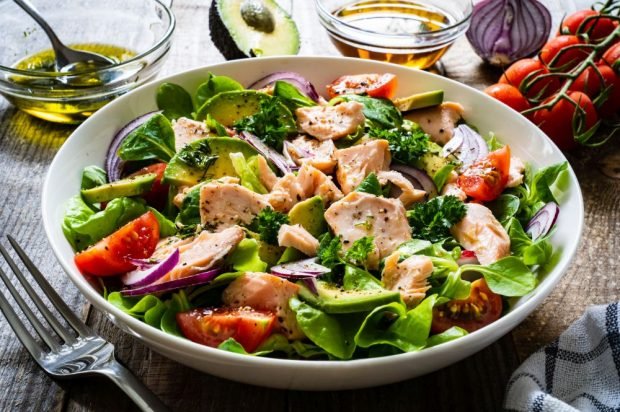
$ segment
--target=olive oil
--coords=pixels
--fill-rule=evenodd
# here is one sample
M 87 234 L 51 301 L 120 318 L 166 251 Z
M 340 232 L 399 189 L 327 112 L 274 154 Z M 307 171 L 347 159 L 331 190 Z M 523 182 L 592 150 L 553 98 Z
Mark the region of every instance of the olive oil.
M 74 72 L 69 73 L 70 77 L 58 76 L 55 66 L 55 56 L 53 50 L 49 49 L 35 53 L 20 60 L 12 66 L 16 69 L 33 72 L 32 76 L 13 74 L 7 79 L 18 87 L 27 87 L 33 92 L 29 95 L 22 93 L 2 93 L 6 98 L 18 108 L 34 116 L 50 121 L 59 123 L 76 124 L 83 121 L 116 96 L 107 95 L 94 96 L 88 89 L 105 86 L 112 81 L 115 75 L 108 73 L 92 73 L 78 74 L 92 68 L 87 65 L 80 67 Z M 131 58 L 137 54 L 125 48 L 112 45 L 91 43 L 87 44 L 73 44 L 69 47 L 81 50 L 95 52 L 110 58 L 116 62 L 121 62 Z M 51 76 L 45 77 L 48 72 Z
M 333 42 L 342 54 L 352 57 L 357 57 L 394 63 L 416 68 L 427 68 L 435 64 L 447 50 L 450 44 L 440 40 L 431 45 L 426 41 L 431 39 L 433 33 L 451 26 L 455 23 L 454 19 L 449 15 L 438 9 L 412 1 L 402 0 L 364 0 L 351 3 L 333 11 L 332 15 L 348 25 L 364 30 L 366 34 L 362 37 L 356 38 L 344 38 L 342 34 L 330 33 Z M 380 45 L 376 43 L 380 39 L 385 43 Z M 407 41 L 407 35 L 411 35 L 410 41 Z M 419 37 L 420 45 L 416 44 Z

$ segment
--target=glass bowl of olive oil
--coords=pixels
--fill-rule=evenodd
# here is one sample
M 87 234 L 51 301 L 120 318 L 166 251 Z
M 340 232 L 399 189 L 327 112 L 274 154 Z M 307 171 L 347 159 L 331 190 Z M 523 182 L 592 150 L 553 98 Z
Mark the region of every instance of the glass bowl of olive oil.
M 394 63 L 420 69 L 427 69 L 434 65 L 443 55 L 458 37 L 462 36 L 468 28 L 473 7 L 471 0 L 315 0 L 320 22 L 327 31 L 333 43 L 343 55 Z
M 168 5 L 159 0 L 66 0 L 60 3 L 40 0 L 32 0 L 33 3 L 64 43 L 73 48 L 99 53 L 112 59 L 115 63 L 104 68 L 85 64 L 69 72 L 57 71 L 54 62 L 54 54 L 48 39 L 42 30 L 24 11 L 11 1 L 0 1 L 0 32 L 2 36 L 2 45 L 0 49 L 0 94 L 19 109 L 36 117 L 49 121 L 68 124 L 79 124 L 108 102 L 154 77 L 161 67 L 170 49 L 175 23 L 175 19 Z

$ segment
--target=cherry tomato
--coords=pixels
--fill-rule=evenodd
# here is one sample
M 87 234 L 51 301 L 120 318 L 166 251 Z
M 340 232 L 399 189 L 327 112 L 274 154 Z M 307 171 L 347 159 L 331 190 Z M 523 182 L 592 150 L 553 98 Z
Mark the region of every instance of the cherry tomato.
M 131 258 L 141 259 L 150 257 L 153 253 L 159 240 L 159 224 L 154 214 L 150 211 L 123 226 L 115 232 L 101 240 L 84 251 L 77 254 L 74 259 L 77 266 L 82 273 L 97 276 L 110 276 L 124 273 L 136 267 L 126 259 Z
M 588 130 L 596 124 L 598 120 L 598 116 L 591 100 L 587 95 L 581 92 L 574 91 L 567 93 L 572 102 L 562 99 L 558 102 L 550 109 L 545 109 L 534 112 L 533 120 L 540 128 L 544 132 L 563 150 L 569 150 L 577 146 L 577 142 L 574 138 L 573 129 L 573 120 L 576 110 L 575 104 L 582 108 L 585 113 L 585 124 L 579 125 L 578 133 L 582 133 Z M 550 97 L 547 102 L 554 98 Z
M 549 67 L 555 56 L 568 47 L 584 44 L 577 36 L 571 35 L 561 35 L 550 40 L 542 47 L 540 54 L 540 58 L 543 63 Z M 572 48 L 563 52 L 560 56 L 553 64 L 553 68 L 562 71 L 566 71 L 574 67 L 582 61 L 588 56 L 588 50 L 583 48 Z
M 503 83 L 499 83 L 485 88 L 485 93 L 494 98 L 500 101 L 515 110 L 521 112 L 530 108 L 531 106 L 527 99 L 526 99 L 516 87 Z
M 506 146 L 490 153 L 484 158 L 480 159 L 470 166 L 459 176 L 458 183 L 461 189 L 470 197 L 477 201 L 484 202 L 488 202 L 497 198 L 503 191 L 508 181 L 510 161 L 510 146 Z
M 138 170 L 129 176 L 136 176 L 151 173 L 155 173 L 157 176 L 150 191 L 141 196 L 146 200 L 148 204 L 160 210 L 164 208 L 167 201 L 169 186 L 162 184 L 163 175 L 167 165 L 166 163 L 155 163 Z
M 612 69 L 607 64 L 599 64 L 597 67 L 598 71 L 592 67 L 589 67 L 578 76 L 568 90 L 583 92 L 593 100 L 599 95 L 604 88 L 615 84 L 616 78 L 617 77 Z
M 247 307 L 245 308 L 219 308 L 213 309 L 201 308 L 179 313 L 176 316 L 178 325 L 185 337 L 195 342 L 212 347 L 216 347 L 228 338 L 233 338 L 244 347 L 247 352 L 253 352 L 271 333 L 275 324 L 276 317 L 272 312 L 258 311 Z
M 500 295 L 496 294 L 489 289 L 485 280 L 482 278 L 472 282 L 471 287 L 470 296 L 464 300 L 453 300 L 443 305 L 438 306 L 433 309 L 433 318 L 431 328 L 431 333 L 436 334 L 440 333 L 454 326 L 460 327 L 470 332 L 477 330 L 495 321 L 501 316 L 502 310 L 502 299 Z
M 570 35 L 587 34 L 590 39 L 595 42 L 604 39 L 612 33 L 617 25 L 612 19 L 603 17 L 595 18 L 595 16 L 600 16 L 599 12 L 592 10 L 580 10 L 566 17 L 563 21 L 560 30 L 561 34 Z
M 620 42 L 613 45 L 604 52 L 602 59 L 606 63 L 614 69 L 616 73 L 620 74 Z
M 556 77 L 548 77 L 537 79 L 542 75 L 548 74 L 549 70 L 538 60 L 529 58 L 519 60 L 511 65 L 499 79 L 499 83 L 506 83 L 518 88 L 525 96 L 531 99 L 540 98 L 545 98 L 551 95 L 560 88 L 560 80 Z M 529 86 L 526 92 L 524 92 L 526 86 Z
M 605 79 L 605 87 L 609 88 L 607 98 L 601 103 L 597 102 L 598 108 L 598 113 L 604 118 L 611 118 L 620 114 L 620 75 L 616 75 L 610 67 L 606 65 L 601 65 L 600 69 Z
M 330 98 L 346 94 L 366 94 L 372 97 L 389 99 L 393 97 L 397 86 L 397 80 L 396 75 L 389 73 L 383 74 L 370 74 L 346 75 L 339 78 L 326 87 Z

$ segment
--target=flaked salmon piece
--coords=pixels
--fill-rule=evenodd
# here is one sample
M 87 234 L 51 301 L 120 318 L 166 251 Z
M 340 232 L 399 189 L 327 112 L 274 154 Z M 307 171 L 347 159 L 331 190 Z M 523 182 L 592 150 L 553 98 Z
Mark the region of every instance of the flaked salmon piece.
M 463 248 L 469 250 L 474 251 L 479 261 L 482 265 L 487 265 L 493 263 L 510 254 L 510 239 L 506 231 L 488 208 L 482 205 L 474 203 L 467 203 L 467 213 L 462 220 L 451 228 L 451 233 Z
M 156 283 L 160 283 L 193 275 L 205 271 L 214 267 L 227 255 L 244 239 L 245 233 L 241 227 L 237 226 L 233 226 L 220 232 L 210 232 L 204 231 L 192 239 L 188 242 L 174 244 L 174 248 L 178 248 L 180 253 L 179 262 L 168 274 L 158 280 Z
M 288 173 L 277 181 L 271 192 L 266 197 L 270 205 L 276 210 L 283 213 L 288 212 L 296 204 L 306 199 L 319 194 L 326 205 L 343 197 L 342 193 L 334 183 L 331 178 L 309 164 L 304 163 L 296 176 L 294 173 Z
M 522 184 L 524 177 L 525 165 L 523 161 L 519 158 L 515 156 L 511 156 L 510 162 L 508 183 L 507 181 L 506 187 L 516 187 Z
M 336 177 L 343 193 L 347 194 L 351 192 L 365 179 L 368 174 L 373 173 L 388 169 L 391 161 L 391 157 L 389 151 L 389 143 L 387 140 L 379 139 L 368 141 L 362 144 L 355 145 L 348 148 L 336 150 L 335 155 L 337 162 L 337 166 Z
M 288 151 L 295 163 L 300 166 L 304 163 L 308 163 L 322 172 L 328 174 L 332 173 L 336 165 L 336 161 L 334 155 L 336 148 L 332 140 L 325 140 L 321 141 L 304 135 L 301 135 L 291 141 Z
M 183 202 L 188 192 L 195 188 L 204 184 L 205 183 L 201 182 L 196 185 L 192 186 L 181 186 L 177 189 L 177 193 L 173 199 L 173 204 L 179 208 L 181 208 Z M 236 177 L 228 176 L 224 176 L 214 181 L 221 183 L 233 183 L 237 184 L 240 183 L 240 179 Z
M 325 214 L 325 219 L 335 235 L 340 237 L 345 251 L 357 240 L 366 236 L 373 236 L 375 247 L 367 262 L 370 269 L 376 269 L 381 259 L 389 255 L 401 244 L 411 239 L 411 233 L 405 213 L 405 209 L 399 200 L 379 197 L 366 193 L 358 192 L 352 192 L 329 207 Z
M 413 255 L 399 263 L 400 253 L 396 251 L 385 259 L 382 275 L 382 281 L 386 289 L 400 292 L 403 300 L 409 308 L 417 306 L 424 298 L 430 287 L 427 280 L 433 271 L 433 264 L 429 256 Z
M 269 191 L 271 191 L 277 182 L 278 179 L 276 175 L 270 167 L 266 159 L 261 155 L 257 155 L 258 177 L 260 181 L 265 187 Z
M 284 279 L 264 273 L 247 272 L 232 282 L 222 293 L 222 300 L 225 306 L 232 307 L 244 307 L 248 306 L 257 310 L 263 310 L 275 312 L 277 321 L 277 331 L 282 332 L 289 340 L 296 340 L 306 338 L 298 325 L 295 313 L 291 310 L 288 303 L 290 299 L 298 294 L 299 286 Z
M 363 113 L 364 106 L 358 102 L 351 101 L 349 102 L 343 102 L 334 106 L 320 106 L 304 107 L 298 108 L 295 112 L 297 120 L 297 125 L 300 130 L 320 140 L 336 140 L 356 132 L 360 126 L 364 124 L 365 120 Z
M 442 189 L 441 194 L 444 195 L 449 195 L 457 197 L 459 200 L 464 201 L 467 199 L 467 195 L 461 188 L 458 184 L 458 175 L 456 172 L 452 171 L 448 177 Z
M 406 208 L 412 204 L 422 201 L 426 198 L 426 192 L 423 190 L 416 189 L 411 182 L 400 173 L 396 171 L 381 171 L 377 173 L 377 177 L 381 185 L 385 185 L 389 182 L 396 186 L 401 192 L 398 198 L 403 204 L 404 207 Z
M 431 140 L 441 145 L 445 144 L 453 137 L 453 133 L 459 120 L 463 117 L 464 110 L 463 106 L 458 103 L 452 102 L 445 102 L 438 106 L 411 111 L 405 115 L 405 118 L 419 124 L 423 131 L 430 135 Z
M 264 196 L 254 192 L 236 183 L 221 183 L 217 181 L 212 181 L 202 186 L 200 190 L 200 209 L 201 223 L 203 227 L 219 231 L 240 224 L 250 224 L 256 215 L 263 209 L 270 206 Z
M 283 224 L 280 228 L 278 234 L 278 244 L 282 247 L 292 247 L 300 251 L 306 255 L 312 257 L 316 256 L 319 246 L 319 241 L 303 227 L 299 224 L 293 225 Z
M 204 122 L 200 122 L 183 117 L 180 117 L 172 122 L 172 126 L 175 136 L 175 147 L 177 152 L 178 152 L 189 143 L 206 137 L 209 135 L 209 131 Z

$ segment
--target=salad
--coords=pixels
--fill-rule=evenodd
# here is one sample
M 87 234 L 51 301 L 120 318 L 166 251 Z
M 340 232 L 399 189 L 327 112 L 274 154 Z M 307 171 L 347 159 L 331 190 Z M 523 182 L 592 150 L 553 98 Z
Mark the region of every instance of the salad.
M 159 110 L 136 118 L 114 136 L 103 168 L 93 165 L 82 170 L 81 190 L 67 202 L 62 230 L 76 253 L 75 264 L 84 275 L 99 285 L 104 298 L 123 311 L 162 331 L 208 346 L 247 355 L 307 359 L 349 360 L 422 350 L 466 335 L 499 319 L 510 308 L 511 298 L 529 294 L 556 257 L 550 239 L 559 211 L 558 201 L 566 187 L 568 164 L 561 163 L 533 171 L 493 134 L 482 137 L 459 103 L 445 101 L 441 89 L 396 99 L 397 77 L 388 73 L 344 75 L 327 86 L 324 98 L 300 73 L 275 72 L 246 88 L 230 77 L 210 74 L 192 93 L 173 83 L 161 84 L 155 97 Z

